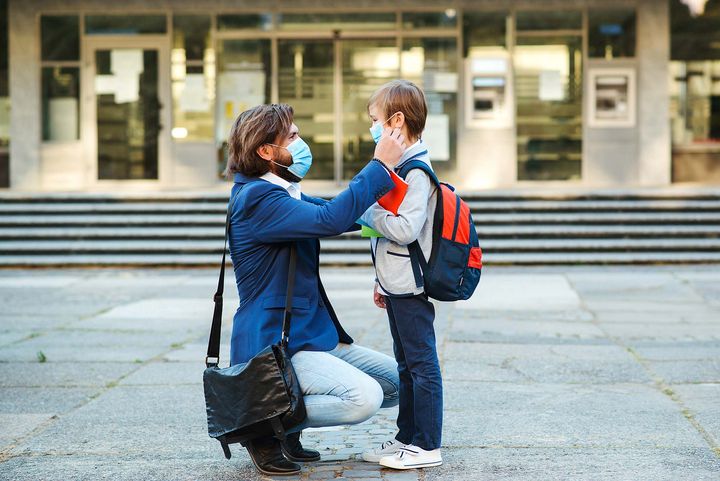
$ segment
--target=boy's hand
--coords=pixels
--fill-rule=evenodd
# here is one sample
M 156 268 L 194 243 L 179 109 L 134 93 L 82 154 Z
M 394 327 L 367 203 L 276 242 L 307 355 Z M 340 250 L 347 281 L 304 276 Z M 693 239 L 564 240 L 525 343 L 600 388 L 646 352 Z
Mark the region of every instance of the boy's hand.
M 373 295 L 373 299 L 376 306 L 382 309 L 385 309 L 386 307 L 385 297 L 378 292 L 378 286 L 379 285 L 375 284 Z
M 399 163 L 400 159 L 406 148 L 405 139 L 400 129 L 396 128 L 392 130 L 388 127 L 384 131 L 382 136 L 377 145 L 373 156 L 383 162 L 388 168 L 392 169 Z

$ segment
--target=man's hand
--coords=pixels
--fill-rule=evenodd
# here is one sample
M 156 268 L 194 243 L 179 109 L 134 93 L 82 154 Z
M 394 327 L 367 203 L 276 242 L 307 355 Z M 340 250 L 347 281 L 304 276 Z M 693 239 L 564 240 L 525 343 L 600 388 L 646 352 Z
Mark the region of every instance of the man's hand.
M 406 148 L 405 139 L 400 129 L 396 128 L 392 130 L 388 127 L 384 131 L 382 136 L 377 145 L 373 156 L 383 162 L 388 168 L 392 169 L 399 163 L 400 159 Z
M 378 286 L 379 285 L 375 284 L 373 295 L 373 299 L 376 306 L 382 309 L 385 309 L 386 307 L 385 297 L 378 292 Z

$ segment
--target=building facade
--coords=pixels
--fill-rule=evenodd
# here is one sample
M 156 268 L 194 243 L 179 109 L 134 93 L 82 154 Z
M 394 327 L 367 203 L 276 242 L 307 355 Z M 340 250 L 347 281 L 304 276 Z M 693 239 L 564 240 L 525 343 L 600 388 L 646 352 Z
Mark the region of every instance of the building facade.
M 463 0 L 374 2 L 365 0 L 249 2 L 224 0 L 126 1 L 90 0 L 2 0 L 4 36 L 0 43 L 5 52 L 0 63 L 0 185 L 9 190 L 65 190 L 206 189 L 221 185 L 229 127 L 240 112 L 259 103 L 282 102 L 293 105 L 299 130 L 313 150 L 315 162 L 307 181 L 311 188 L 332 189 L 348 181 L 373 154 L 366 103 L 374 88 L 398 76 L 418 83 L 426 92 L 430 112 L 424 136 L 439 176 L 467 190 L 501 187 L 544 186 L 616 187 L 665 186 L 675 182 L 720 183 L 720 0 L 709 0 L 703 14 L 694 14 L 677 0 Z

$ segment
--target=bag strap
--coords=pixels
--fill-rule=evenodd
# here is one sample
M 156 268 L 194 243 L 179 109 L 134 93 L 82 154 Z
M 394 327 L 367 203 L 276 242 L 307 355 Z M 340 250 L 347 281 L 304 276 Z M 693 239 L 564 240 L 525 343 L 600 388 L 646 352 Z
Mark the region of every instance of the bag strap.
M 227 245 L 230 230 L 231 216 L 234 204 L 238 194 L 237 193 L 229 204 L 226 216 L 224 245 L 217 289 L 213 297 L 214 305 L 212 324 L 209 339 L 207 353 L 205 362 L 207 367 L 216 367 L 219 363 L 219 353 L 221 332 L 225 269 Z M 281 338 L 281 342 L 286 347 L 288 342 L 290 326 L 293 294 L 297 259 L 297 251 L 296 244 L 292 242 L 291 246 L 289 270 L 288 271 L 288 283 L 286 295 L 285 311 L 282 328 Z
M 230 230 L 231 215 L 237 194 L 236 194 L 228 205 L 226 216 L 224 243 L 218 283 L 217 289 L 213 297 L 214 305 L 213 317 L 205 363 L 207 368 L 219 365 L 219 352 L 221 332 L 224 284 L 227 244 Z
M 281 338 L 281 345 L 286 348 L 288 344 L 290 326 L 292 314 L 292 305 L 297 259 L 297 248 L 296 243 L 293 242 L 290 247 L 290 260 L 289 264 L 287 286 L 285 306 Z
M 440 182 L 437 176 L 430 166 L 426 163 L 418 159 L 418 157 L 427 152 L 424 152 L 415 157 L 410 159 L 404 163 L 397 173 L 401 178 L 405 179 L 410 171 L 414 169 L 419 169 L 425 172 L 430 178 L 432 183 L 439 189 L 440 187 Z
M 416 288 L 424 288 L 424 273 L 428 272 L 428 265 L 418 241 L 416 240 L 408 245 L 408 252 L 410 256 L 411 265 Z M 424 162 L 413 157 L 402 166 L 398 173 L 401 178 L 405 179 L 410 171 L 414 169 L 420 169 L 428 175 L 431 181 L 437 188 L 439 193 L 441 187 L 439 180 L 433 170 Z

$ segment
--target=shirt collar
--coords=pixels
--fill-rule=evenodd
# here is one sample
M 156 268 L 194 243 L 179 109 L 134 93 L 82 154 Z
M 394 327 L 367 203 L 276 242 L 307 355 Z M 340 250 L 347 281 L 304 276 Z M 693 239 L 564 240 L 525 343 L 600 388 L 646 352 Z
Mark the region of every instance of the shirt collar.
M 279 186 L 288 191 L 289 194 L 294 198 L 299 200 L 301 197 L 301 188 L 299 182 L 290 182 L 282 178 L 271 172 L 267 172 L 267 173 L 261 176 L 260 178 L 274 184 Z
M 425 145 L 421 138 L 416 141 L 416 142 L 405 150 L 395 168 L 396 170 L 407 160 L 421 152 L 426 149 Z

